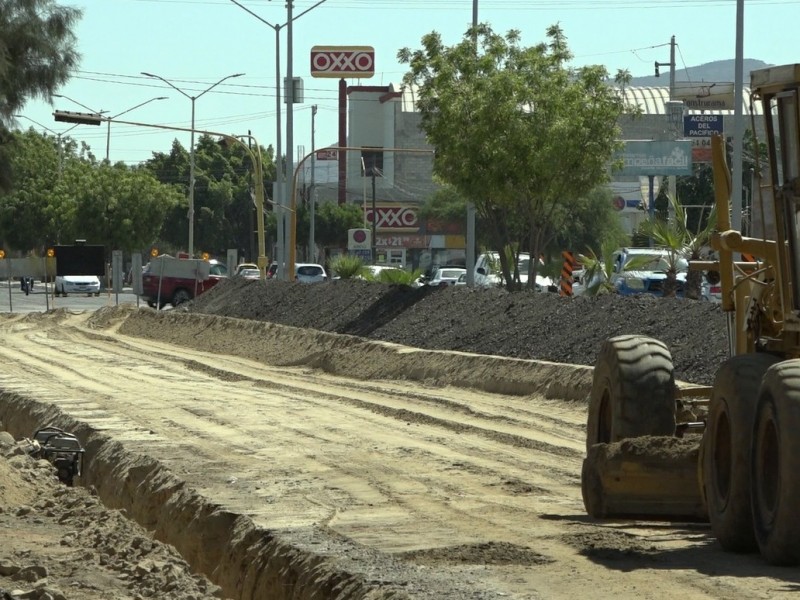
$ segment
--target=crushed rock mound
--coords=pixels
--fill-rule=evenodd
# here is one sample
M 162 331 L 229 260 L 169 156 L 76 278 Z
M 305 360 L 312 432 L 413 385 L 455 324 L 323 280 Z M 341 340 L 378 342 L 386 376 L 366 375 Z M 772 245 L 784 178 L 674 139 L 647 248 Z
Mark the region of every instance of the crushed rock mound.
M 727 357 L 726 317 L 717 304 L 678 298 L 657 298 L 649 295 L 625 296 L 610 294 L 594 297 L 562 297 L 556 294 L 525 291 L 511 292 L 499 288 L 429 287 L 415 288 L 356 280 L 337 280 L 323 284 L 305 284 L 270 280 L 257 281 L 232 278 L 222 282 L 181 309 L 185 311 L 263 321 L 396 343 L 424 349 L 447 350 L 593 366 L 603 339 L 624 334 L 640 334 L 661 340 L 671 349 L 676 379 L 706 385 L 712 384 L 717 368 Z

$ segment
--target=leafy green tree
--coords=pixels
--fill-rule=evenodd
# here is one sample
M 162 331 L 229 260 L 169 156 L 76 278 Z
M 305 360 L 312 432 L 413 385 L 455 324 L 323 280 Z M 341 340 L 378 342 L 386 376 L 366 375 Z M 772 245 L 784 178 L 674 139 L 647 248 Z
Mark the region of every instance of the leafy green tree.
M 130 169 L 120 162 L 114 165 L 103 164 L 97 167 L 85 168 L 81 176 L 81 184 L 71 191 L 75 204 L 75 225 L 81 238 L 104 245 L 108 251 L 119 249 L 126 253 L 145 250 L 157 241 L 167 211 L 181 199 L 178 191 L 171 187 L 162 185 L 148 172 L 142 169 Z
M 241 144 L 216 139 L 208 135 L 201 135 L 196 144 L 195 155 L 194 225 L 197 250 L 220 255 L 230 248 L 239 249 L 247 259 L 254 261 L 258 253 L 254 240 L 256 229 L 254 195 L 253 166 L 249 151 Z M 163 233 L 164 245 L 176 249 L 186 248 L 188 240 L 188 190 L 190 153 L 175 139 L 169 154 L 157 153 L 143 165 L 160 181 L 176 186 L 184 196 L 181 202 L 173 207 L 166 217 Z M 273 152 L 271 147 L 260 149 L 263 163 L 265 192 L 269 193 L 274 175 Z
M 585 253 L 591 249 L 612 245 L 612 250 L 630 244 L 630 236 L 624 231 L 617 212 L 613 208 L 611 191 L 602 185 L 593 189 L 586 195 L 576 198 L 573 202 L 557 206 L 554 212 L 554 216 L 560 224 L 547 248 L 547 254 L 559 257 L 561 251 L 566 249 L 576 253 Z
M 11 160 L 12 155 L 11 136 L 7 128 L 13 121 L 13 115 L 20 110 L 28 99 L 41 98 L 49 101 L 60 85 L 68 81 L 71 71 L 77 66 L 79 55 L 75 49 L 76 41 L 72 28 L 81 15 L 80 9 L 59 6 L 52 0 L 0 0 L 0 191 L 9 189 L 12 181 Z
M 423 37 L 421 50 L 401 49 L 397 58 L 411 68 L 404 78 L 406 84 L 419 86 L 418 107 L 422 116 L 422 127 L 435 150 L 434 173 L 473 203 L 487 228 L 492 248 L 518 247 L 538 257 L 557 230 L 556 208 L 585 195 L 608 177 L 608 165 L 614 150 L 619 148 L 617 120 L 627 109 L 616 91 L 606 83 L 608 75 L 603 66 L 568 68 L 565 64 L 572 58 L 562 31 L 556 24 L 547 30 L 548 41 L 529 48 L 520 47 L 518 31 L 511 31 L 505 36 L 496 35 L 487 24 L 467 31 L 462 43 L 446 48 L 436 31 Z M 511 265 L 501 252 L 501 263 L 504 279 L 512 288 Z M 534 282 L 538 261 L 530 261 L 529 283 Z M 626 81 L 621 73 L 618 83 Z
M 166 212 L 182 198 L 180 192 L 172 187 L 161 185 L 147 170 L 126 167 L 122 162 L 113 166 L 95 161 L 85 146 L 79 146 L 69 138 L 61 138 L 61 154 L 58 148 L 58 140 L 31 130 L 15 133 L 16 144 L 12 166 L 19 184 L 13 192 L 0 196 L 0 236 L 11 247 L 23 251 L 43 252 L 46 246 L 56 243 L 71 243 L 78 238 L 106 246 L 108 250 L 119 249 L 129 252 L 143 250 L 157 240 Z
M 335 202 L 325 202 L 318 206 L 315 213 L 315 239 L 322 247 L 339 248 L 347 247 L 347 239 L 348 229 L 359 228 L 363 226 L 363 214 L 360 207 L 354 204 L 348 204 L 340 205 Z M 304 232 L 298 232 L 299 236 Z
M 40 134 L 32 128 L 24 132 L 16 132 L 10 136 L 13 149 L 10 166 L 18 184 L 14 190 L 0 195 L 0 236 L 9 247 L 22 251 L 42 251 L 47 244 L 58 240 L 61 232 L 69 233 L 69 210 L 62 214 L 69 201 L 59 186 L 63 169 L 77 160 L 76 144 L 67 138 L 61 140 L 62 152 L 60 156 L 56 138 Z

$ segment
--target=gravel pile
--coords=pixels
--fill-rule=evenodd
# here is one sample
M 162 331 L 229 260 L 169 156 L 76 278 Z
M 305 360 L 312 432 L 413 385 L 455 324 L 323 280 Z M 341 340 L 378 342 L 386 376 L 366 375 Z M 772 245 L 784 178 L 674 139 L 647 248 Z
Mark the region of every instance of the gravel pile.
M 353 335 L 428 349 L 451 350 L 593 366 L 603 339 L 622 334 L 640 334 L 660 339 L 671 348 L 677 379 L 702 384 L 711 384 L 718 367 L 728 356 L 725 317 L 717 304 L 677 298 L 658 298 L 647 295 L 624 297 L 612 294 L 596 297 L 569 298 L 550 293 L 508 292 L 502 289 L 457 287 L 413 289 L 407 286 L 391 285 L 355 280 L 343 280 L 311 285 L 270 280 L 264 282 L 232 278 L 219 284 L 181 309 L 186 311 L 274 322 L 285 325 Z

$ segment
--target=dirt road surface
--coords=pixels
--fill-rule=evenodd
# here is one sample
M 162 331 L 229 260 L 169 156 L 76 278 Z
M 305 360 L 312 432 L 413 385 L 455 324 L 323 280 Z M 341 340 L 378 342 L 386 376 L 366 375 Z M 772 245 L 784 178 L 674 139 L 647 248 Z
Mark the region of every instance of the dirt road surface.
M 722 553 L 703 523 L 596 522 L 586 517 L 580 495 L 580 468 L 585 449 L 585 397 L 591 377 L 590 368 L 415 349 L 351 337 L 220 317 L 119 307 L 80 313 L 58 310 L 43 314 L 7 315 L 0 320 L 0 421 L 17 440 L 48 423 L 76 432 L 86 448 L 86 468 L 80 484 L 93 491 L 111 512 L 130 516 L 154 539 L 173 546 L 193 569 L 219 586 L 219 596 L 250 599 L 317 598 L 531 599 L 618 598 L 788 598 L 800 592 L 800 571 L 766 565 L 759 556 Z M 0 543 L 0 564 L 21 555 L 55 562 L 58 548 L 29 542 L 32 521 L 8 518 L 26 495 L 0 494 L 3 537 L 17 540 L 15 547 Z M 64 592 L 64 598 L 101 597 L 106 575 L 100 572 L 86 585 L 98 595 Z M 133 593 L 130 586 L 106 597 L 167 597 L 158 593 Z M 81 524 L 52 522 L 54 536 L 61 526 L 80 532 Z M 17 587 L 0 568 L 0 589 Z

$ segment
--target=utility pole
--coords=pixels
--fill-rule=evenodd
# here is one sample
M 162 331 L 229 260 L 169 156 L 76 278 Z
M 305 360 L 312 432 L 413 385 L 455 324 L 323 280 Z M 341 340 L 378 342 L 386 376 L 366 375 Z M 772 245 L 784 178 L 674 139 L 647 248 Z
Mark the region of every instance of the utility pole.
M 315 239 L 315 168 L 316 156 L 314 155 L 315 149 L 315 117 L 317 113 L 317 105 L 312 105 L 311 110 L 312 121 L 311 128 L 311 151 L 312 155 L 311 164 L 311 184 L 309 192 L 310 225 L 309 230 L 309 262 L 316 262 Z
M 285 92 L 286 102 L 286 153 L 287 161 L 286 172 L 287 188 L 283 198 L 283 209 L 294 204 L 294 199 L 287 198 L 293 187 L 291 183 L 294 171 L 293 120 L 294 89 L 293 80 L 293 0 L 287 0 L 287 11 L 287 72 L 286 79 L 287 83 Z M 278 267 L 279 279 L 294 281 L 294 272 L 286 273 L 283 265 L 279 262 Z M 284 245 L 286 246 L 286 231 L 287 217 L 286 210 L 281 210 L 279 217 L 280 226 L 284 229 Z M 294 255 L 294 249 L 285 247 L 283 252 L 284 260 Z
M 675 36 L 673 35 L 670 40 L 670 59 L 669 63 L 655 61 L 655 76 L 660 77 L 659 66 L 669 66 L 670 70 L 669 95 L 669 101 L 672 103 L 675 89 L 675 73 L 676 69 L 675 54 L 675 46 L 676 48 Z M 668 194 L 671 199 L 676 198 L 676 177 L 672 175 L 668 177 Z M 674 221 L 674 213 L 671 201 L 668 205 L 668 217 L 670 221 Z M 674 115 L 668 114 L 668 118 L 670 121 L 670 125 L 673 125 L 672 120 Z M 671 136 L 674 138 L 674 134 Z
M 476 211 L 474 203 L 471 200 L 467 202 L 466 211 L 467 211 L 466 226 L 466 254 L 465 258 L 466 276 L 466 282 L 468 287 L 474 287 L 474 273 L 476 260 L 475 256 L 476 236 L 475 227 Z M 472 15 L 472 24 L 473 28 L 477 28 L 478 22 L 478 0 L 473 0 Z M 474 36 L 476 56 L 477 61 L 477 31 Z

